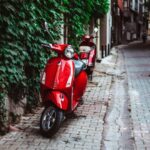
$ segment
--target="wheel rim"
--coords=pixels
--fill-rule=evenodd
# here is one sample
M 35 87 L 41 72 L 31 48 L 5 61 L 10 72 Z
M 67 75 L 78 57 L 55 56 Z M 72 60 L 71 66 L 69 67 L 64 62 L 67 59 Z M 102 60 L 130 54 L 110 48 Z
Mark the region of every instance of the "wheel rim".
M 56 120 L 56 113 L 55 109 L 47 109 L 44 114 L 43 116 L 42 123 L 43 130 L 47 131 L 51 129 L 54 125 Z

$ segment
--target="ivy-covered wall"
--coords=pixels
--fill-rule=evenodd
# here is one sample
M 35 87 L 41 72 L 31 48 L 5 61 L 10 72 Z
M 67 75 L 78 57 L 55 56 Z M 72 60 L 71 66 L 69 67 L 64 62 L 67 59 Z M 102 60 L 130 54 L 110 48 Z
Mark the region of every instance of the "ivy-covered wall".
M 5 99 L 6 95 L 10 97 L 17 104 L 23 97 L 27 97 L 27 108 L 31 109 L 38 105 L 39 99 L 39 78 L 41 69 L 43 68 L 49 55 L 45 50 L 41 48 L 40 44 L 43 42 L 48 42 L 52 43 L 60 38 L 60 28 L 62 24 L 68 25 L 69 31 L 69 43 L 74 45 L 79 43 L 79 40 L 87 27 L 92 16 L 99 16 L 107 12 L 108 8 L 109 8 L 107 0 L 86 0 L 84 1 L 78 0 L 73 1 L 67 0 L 5 0 L 0 0 L 0 129 L 1 131 L 6 129 L 8 122 L 6 112 L 6 104 Z M 44 21 L 48 21 L 49 31 L 49 35 L 44 31 L 43 26 Z M 68 18 L 68 22 L 66 24 L 62 17 L 63 15 Z

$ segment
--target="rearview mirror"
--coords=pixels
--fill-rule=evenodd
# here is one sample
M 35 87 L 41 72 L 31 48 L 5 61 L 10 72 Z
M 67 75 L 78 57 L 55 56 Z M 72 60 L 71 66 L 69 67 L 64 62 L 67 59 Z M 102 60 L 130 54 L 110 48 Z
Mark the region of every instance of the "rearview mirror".
M 44 27 L 47 32 L 49 32 L 48 29 L 48 24 L 45 20 L 44 25 Z

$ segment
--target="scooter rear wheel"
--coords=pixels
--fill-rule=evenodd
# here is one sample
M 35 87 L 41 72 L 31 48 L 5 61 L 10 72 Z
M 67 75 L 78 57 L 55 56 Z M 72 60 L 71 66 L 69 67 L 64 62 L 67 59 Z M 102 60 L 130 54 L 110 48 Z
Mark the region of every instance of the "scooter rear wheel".
M 45 108 L 41 116 L 40 121 L 40 128 L 42 135 L 46 137 L 50 137 L 54 135 L 59 129 L 64 117 L 64 115 L 62 111 L 53 106 L 48 106 L 50 107 Z

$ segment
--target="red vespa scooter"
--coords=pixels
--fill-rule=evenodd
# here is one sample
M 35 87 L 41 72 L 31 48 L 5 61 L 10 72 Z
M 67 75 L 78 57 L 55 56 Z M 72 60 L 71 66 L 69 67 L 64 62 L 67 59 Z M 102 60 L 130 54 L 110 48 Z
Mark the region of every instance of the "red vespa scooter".
M 89 35 L 84 35 L 82 39 L 82 41 L 79 46 L 80 58 L 87 66 L 87 67 L 86 71 L 90 80 L 92 80 L 92 76 L 95 65 L 96 55 L 96 45 L 93 40 L 95 36 L 93 35 L 99 30 L 96 28 L 94 28 L 94 30 L 93 34 Z
M 65 44 L 43 44 L 42 46 L 56 52 L 58 56 L 50 59 L 47 63 L 44 71 L 41 77 L 41 95 L 43 103 L 45 107 L 45 108 L 41 116 L 40 123 L 40 129 L 43 135 L 47 137 L 50 137 L 55 134 L 58 130 L 63 120 L 65 115 L 74 111 L 80 102 L 80 100 L 84 93 L 86 88 L 87 82 L 87 75 L 85 71 L 86 65 L 80 60 L 74 59 L 74 51 L 71 45 Z

